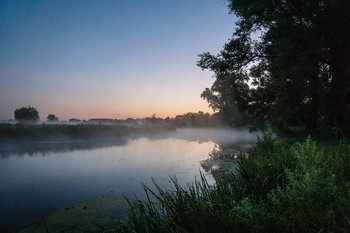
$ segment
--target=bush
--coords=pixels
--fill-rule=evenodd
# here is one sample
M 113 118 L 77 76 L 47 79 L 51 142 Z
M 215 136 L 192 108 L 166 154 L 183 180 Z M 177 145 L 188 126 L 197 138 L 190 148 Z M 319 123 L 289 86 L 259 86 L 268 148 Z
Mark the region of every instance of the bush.
M 58 122 L 59 121 L 58 117 L 57 117 L 53 114 L 49 114 L 47 117 L 47 121 L 52 122 Z
M 39 119 L 39 114 L 35 107 L 29 106 L 25 107 L 23 107 L 15 110 L 14 113 L 15 120 L 22 121 L 38 121 Z

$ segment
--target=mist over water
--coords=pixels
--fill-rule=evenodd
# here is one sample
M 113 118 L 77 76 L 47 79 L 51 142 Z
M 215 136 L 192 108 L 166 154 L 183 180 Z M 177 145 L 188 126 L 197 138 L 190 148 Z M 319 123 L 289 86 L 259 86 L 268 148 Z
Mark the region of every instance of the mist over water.
M 86 140 L 82 139 L 72 139 L 64 135 L 58 136 L 59 140 L 52 140 L 50 139 L 42 141 L 34 141 L 30 142 L 26 141 L 17 142 L 13 141 L 5 142 L 0 142 L 0 156 L 4 158 L 10 156 L 17 155 L 15 156 L 34 155 L 49 155 L 52 153 L 66 152 L 80 150 L 89 150 L 101 148 L 126 145 L 130 140 L 145 137 L 153 140 L 169 138 L 175 138 L 189 141 L 204 142 L 213 142 L 217 144 L 224 145 L 236 144 L 238 143 L 242 144 L 246 143 L 250 144 L 255 142 L 258 136 L 261 136 L 261 133 L 249 133 L 248 129 L 216 128 L 179 128 L 175 130 L 153 133 L 146 133 L 134 135 L 116 137 L 100 138 L 95 138 Z
M 240 129 L 224 128 L 185 128 L 180 128 L 171 134 L 171 138 L 172 137 L 183 139 L 191 141 L 197 141 L 202 142 L 212 141 L 218 144 L 222 144 L 243 143 L 252 143 L 256 141 L 258 135 L 262 135 L 259 133 L 249 133 L 248 129 L 244 128 Z
M 254 143 L 256 139 L 256 134 L 249 134 L 247 130 L 182 128 L 175 131 L 142 135 L 132 138 L 114 138 L 83 141 L 49 142 L 33 143 L 33 149 L 29 143 L 25 146 L 12 144 L 13 153 L 8 146 L 8 150 L 0 150 L 0 175 L 1 179 L 0 188 L 0 227 L 1 232 L 9 232 L 21 229 L 29 223 L 38 222 L 49 214 L 61 208 L 71 205 L 77 201 L 98 195 L 110 195 L 133 198 L 133 192 L 143 199 L 143 192 L 140 181 L 154 188 L 151 177 L 163 188 L 169 188 L 170 176 L 176 176 L 181 186 L 194 181 L 200 171 L 204 172 L 209 182 L 215 183 L 209 172 L 205 173 L 199 163 L 209 157 L 209 155 L 218 144 L 230 144 L 238 146 Z

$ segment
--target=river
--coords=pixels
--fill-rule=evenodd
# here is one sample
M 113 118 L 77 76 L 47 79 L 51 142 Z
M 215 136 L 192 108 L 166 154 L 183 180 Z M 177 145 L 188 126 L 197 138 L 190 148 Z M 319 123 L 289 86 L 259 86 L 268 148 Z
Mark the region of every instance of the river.
M 208 158 L 208 154 L 212 151 L 218 143 L 244 145 L 252 143 L 257 136 L 249 134 L 246 130 L 190 129 L 179 129 L 174 132 L 169 132 L 133 138 L 120 138 L 98 139 L 90 141 L 42 142 L 13 145 L 1 145 L 0 150 L 0 220 L 1 232 L 15 232 L 26 226 L 40 222 L 46 216 L 61 208 L 72 205 L 76 202 L 99 195 L 112 195 L 118 197 L 134 198 L 134 194 L 142 199 L 145 195 L 140 182 L 154 188 L 152 179 L 163 188 L 169 188 L 171 184 L 170 177 L 176 176 L 181 186 L 193 182 L 202 171 L 211 185 L 215 182 L 211 175 L 202 170 L 200 162 Z

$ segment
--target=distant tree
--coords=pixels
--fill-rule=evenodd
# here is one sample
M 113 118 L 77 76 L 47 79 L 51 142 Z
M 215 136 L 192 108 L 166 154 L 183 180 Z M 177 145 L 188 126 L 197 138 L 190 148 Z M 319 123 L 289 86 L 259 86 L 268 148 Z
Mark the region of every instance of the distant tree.
M 128 124 L 136 124 L 136 120 L 132 118 L 127 118 L 125 122 Z
M 171 124 L 175 127 L 206 127 L 217 126 L 222 125 L 227 123 L 228 122 L 223 122 L 223 120 L 218 118 L 216 115 L 210 115 L 209 113 L 205 113 L 201 111 L 197 112 L 199 113 L 195 113 L 189 112 L 182 115 L 178 115 L 174 118 L 170 119 L 171 118 L 167 118 L 164 120 L 167 124 Z
M 15 110 L 14 113 L 15 120 L 20 121 L 38 121 L 39 119 L 39 114 L 35 107 L 29 106 L 25 107 L 23 107 Z
M 73 123 L 78 123 L 82 121 L 80 119 L 72 118 L 68 120 L 70 121 L 68 122 Z
M 157 118 L 155 113 L 150 117 L 146 117 L 145 120 L 148 124 L 161 124 L 163 120 L 162 118 Z
M 59 121 L 58 117 L 57 117 L 53 114 L 49 114 L 47 117 L 47 121 L 51 122 L 55 122 Z
M 104 118 L 92 118 L 94 119 L 89 119 L 88 121 L 93 123 L 104 124 L 111 124 L 115 123 L 115 120 L 114 119 Z M 77 120 L 81 121 L 78 119 L 77 119 Z

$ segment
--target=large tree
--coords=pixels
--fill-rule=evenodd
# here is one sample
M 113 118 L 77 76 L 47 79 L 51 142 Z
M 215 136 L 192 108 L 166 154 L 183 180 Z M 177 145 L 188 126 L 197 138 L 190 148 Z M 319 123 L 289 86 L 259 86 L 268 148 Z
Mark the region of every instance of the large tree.
M 347 125 L 350 105 L 350 0 L 330 0 L 326 1 L 314 0 L 229 0 L 230 11 L 238 16 L 237 26 L 232 38 L 217 56 L 207 53 L 201 54 L 198 64 L 202 69 L 209 69 L 215 72 L 216 80 L 210 93 L 208 88 L 202 95 L 212 106 L 212 101 L 222 96 L 228 87 L 225 80 L 233 76 L 246 75 L 250 78 L 234 79 L 235 85 L 230 84 L 231 100 L 230 104 L 249 116 L 252 127 L 256 129 L 264 129 L 271 126 L 281 130 L 285 129 L 292 125 L 304 125 L 311 129 L 321 126 L 328 128 L 335 126 L 342 127 Z M 248 89 L 243 85 L 249 84 Z M 219 81 L 220 88 L 216 87 Z

